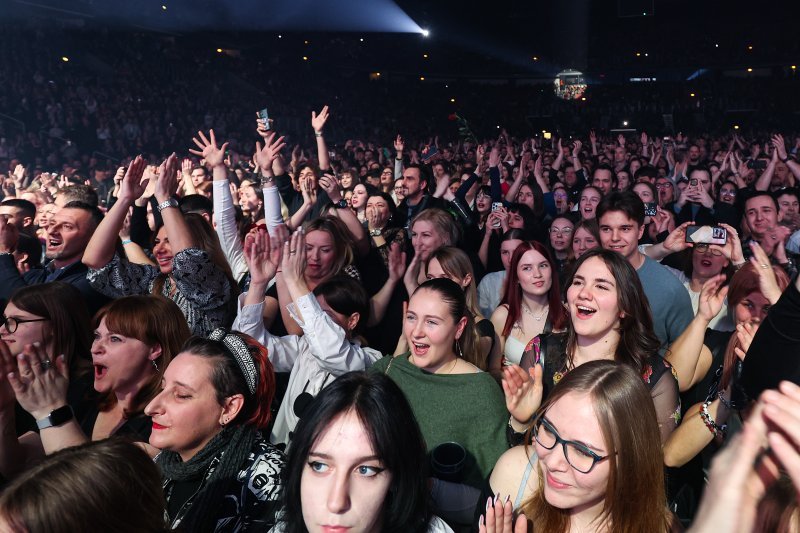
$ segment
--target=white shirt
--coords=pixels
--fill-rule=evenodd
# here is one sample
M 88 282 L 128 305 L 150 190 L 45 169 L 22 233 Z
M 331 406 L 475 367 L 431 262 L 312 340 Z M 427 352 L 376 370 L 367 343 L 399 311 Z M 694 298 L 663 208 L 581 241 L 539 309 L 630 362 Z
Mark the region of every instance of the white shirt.
M 255 305 L 242 306 L 245 294 L 240 295 L 238 302 L 239 310 L 231 329 L 248 334 L 267 347 L 269 358 L 276 372 L 291 372 L 287 391 L 276 417 L 270 440 L 274 444 L 289 444 L 289 435 L 299 420 L 294 411 L 295 400 L 304 391 L 316 397 L 324 386 L 331 383 L 336 377 L 351 371 L 365 370 L 383 355 L 372 348 L 362 348 L 359 343 L 348 340 L 344 330 L 333 321 L 321 308 L 313 293 L 307 293 L 288 306 L 289 312 L 304 332 L 304 336 L 290 335 L 280 337 L 274 336 L 263 326 L 263 301 Z M 293 308 L 303 314 L 301 319 Z
M 477 292 L 478 294 L 478 306 L 484 317 L 490 317 L 498 306 L 503 295 L 503 289 L 506 276 L 506 270 L 494 272 L 485 275 L 478 286 Z

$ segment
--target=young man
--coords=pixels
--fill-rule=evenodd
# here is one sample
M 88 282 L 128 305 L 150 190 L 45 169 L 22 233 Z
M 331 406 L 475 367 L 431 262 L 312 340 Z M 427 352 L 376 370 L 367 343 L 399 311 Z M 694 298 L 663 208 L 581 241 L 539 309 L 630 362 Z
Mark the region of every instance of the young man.
M 660 264 L 641 253 L 637 247 L 644 231 L 644 205 L 638 195 L 629 191 L 624 192 L 614 192 L 603 198 L 597 208 L 597 217 L 600 228 L 601 245 L 605 248 L 622 254 L 636 270 L 651 308 L 655 333 L 662 342 L 662 352 L 681 335 L 693 318 L 693 314 L 689 294 L 676 277 Z

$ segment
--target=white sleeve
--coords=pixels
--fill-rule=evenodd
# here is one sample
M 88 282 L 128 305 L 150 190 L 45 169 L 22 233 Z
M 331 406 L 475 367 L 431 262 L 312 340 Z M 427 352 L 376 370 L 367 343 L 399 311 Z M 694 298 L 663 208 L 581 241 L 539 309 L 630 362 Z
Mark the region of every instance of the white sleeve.
M 269 233 L 272 234 L 272 230 L 277 226 L 284 223 L 284 222 L 281 212 L 281 199 L 277 186 L 271 186 L 273 187 L 263 188 L 262 190 L 264 198 L 264 210 L 266 223 Z
M 235 219 L 235 210 L 228 180 L 217 180 L 212 182 L 213 202 L 215 227 L 222 249 L 231 268 L 235 280 L 239 281 L 248 270 L 244 257 L 242 243 L 239 237 Z
M 303 339 L 294 335 L 289 335 L 282 337 L 278 337 L 271 334 L 263 324 L 263 300 L 261 303 L 244 306 L 242 304 L 247 293 L 243 293 L 239 296 L 237 304 L 238 310 L 236 318 L 230 330 L 242 332 L 250 336 L 267 348 L 269 358 L 276 372 L 290 372 L 301 352 Z

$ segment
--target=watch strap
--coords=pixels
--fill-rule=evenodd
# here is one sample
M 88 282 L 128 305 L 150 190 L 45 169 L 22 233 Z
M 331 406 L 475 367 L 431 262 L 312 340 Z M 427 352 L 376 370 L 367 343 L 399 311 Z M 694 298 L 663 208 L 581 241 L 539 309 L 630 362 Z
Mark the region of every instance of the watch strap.
M 36 423 L 39 430 L 42 430 L 51 427 L 59 426 L 73 419 L 74 415 L 72 408 L 68 405 L 65 405 L 50 412 L 50 414 L 44 418 L 37 420 Z
M 167 208 L 174 207 L 178 207 L 178 201 L 173 198 L 171 198 L 157 205 L 157 210 L 160 212 Z

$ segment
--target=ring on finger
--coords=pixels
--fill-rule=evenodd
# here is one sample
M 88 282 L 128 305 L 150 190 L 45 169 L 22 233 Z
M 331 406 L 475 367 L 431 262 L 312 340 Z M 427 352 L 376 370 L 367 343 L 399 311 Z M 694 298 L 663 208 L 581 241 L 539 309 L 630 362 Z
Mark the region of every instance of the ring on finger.
M 52 369 L 52 362 L 48 359 L 46 360 L 41 362 L 40 365 L 43 371 L 48 371 L 51 367 Z

